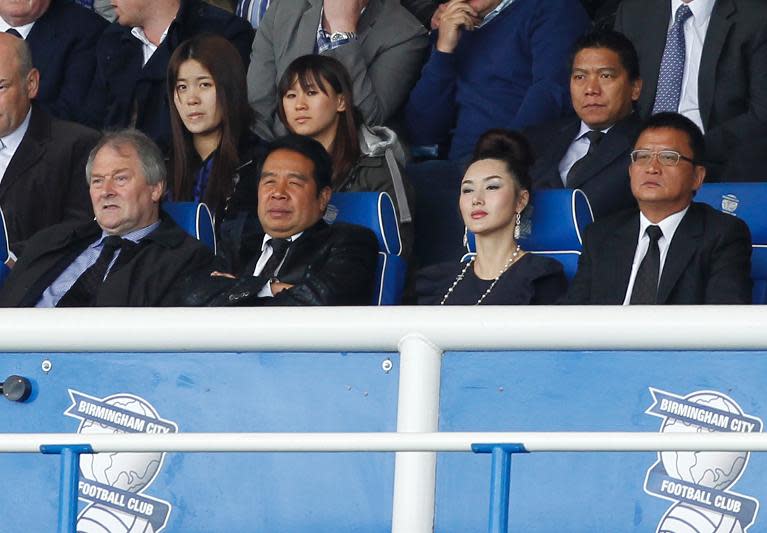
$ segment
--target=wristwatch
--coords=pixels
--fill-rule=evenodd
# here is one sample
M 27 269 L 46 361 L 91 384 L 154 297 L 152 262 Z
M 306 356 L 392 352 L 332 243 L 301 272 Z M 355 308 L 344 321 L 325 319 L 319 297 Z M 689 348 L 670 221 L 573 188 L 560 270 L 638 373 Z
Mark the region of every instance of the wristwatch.
M 330 36 L 330 42 L 333 43 L 337 43 L 337 42 L 354 40 L 357 38 L 357 34 L 354 32 L 340 32 L 336 31 L 338 32 L 333 32 Z

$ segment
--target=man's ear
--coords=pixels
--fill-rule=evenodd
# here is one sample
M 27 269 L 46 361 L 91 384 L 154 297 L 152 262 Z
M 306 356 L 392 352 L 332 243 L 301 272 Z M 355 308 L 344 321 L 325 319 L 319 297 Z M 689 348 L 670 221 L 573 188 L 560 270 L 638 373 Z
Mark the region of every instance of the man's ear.
M 153 202 L 158 203 L 162 197 L 165 191 L 165 182 L 163 181 L 158 183 L 151 186 L 152 187 L 151 198 Z
M 632 86 L 631 99 L 634 102 L 638 101 L 640 97 L 642 88 L 643 86 L 643 82 L 641 78 L 639 78 L 632 82 Z
M 27 75 L 25 80 L 25 84 L 27 95 L 30 100 L 35 98 L 38 94 L 40 75 L 39 71 L 33 67 Z
M 702 185 L 705 179 L 706 173 L 706 168 L 702 165 L 694 165 L 694 173 L 693 180 L 694 178 L 693 187 L 693 191 L 697 191 Z
M 332 189 L 329 187 L 324 187 L 320 192 L 319 196 L 320 206 L 321 212 L 324 213 L 329 203 L 332 193 Z

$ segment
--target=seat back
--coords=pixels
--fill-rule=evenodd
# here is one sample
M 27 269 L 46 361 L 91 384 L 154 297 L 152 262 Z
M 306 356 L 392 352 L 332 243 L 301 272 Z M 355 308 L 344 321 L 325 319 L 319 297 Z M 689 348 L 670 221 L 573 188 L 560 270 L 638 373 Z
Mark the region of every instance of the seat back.
M 593 214 L 586 194 L 581 189 L 546 189 L 537 191 L 533 194 L 532 213 L 529 234 L 521 237 L 519 243 L 523 249 L 529 252 L 553 258 L 562 263 L 566 278 L 571 279 L 575 275 L 580 254 L 582 249 L 583 233 L 587 225 L 593 221 Z M 475 253 L 474 235 L 467 231 L 467 247 L 469 254 Z
M 333 193 L 325 215 L 325 221 L 331 224 L 337 221 L 363 226 L 374 232 L 379 246 L 375 293 L 373 299 L 373 305 L 392 305 L 400 303 L 405 281 L 407 266 L 400 254 L 402 249 L 396 212 L 390 196 L 384 192 L 351 192 L 347 193 Z
M 767 183 L 755 183 L 735 182 L 733 183 L 718 183 L 704 184 L 695 196 L 694 201 L 705 203 L 720 211 L 742 219 L 749 227 L 752 239 L 752 266 L 751 275 L 753 283 L 753 304 L 767 304 L 767 207 Z
M 215 253 L 216 251 L 216 242 L 215 229 L 212 215 L 208 207 L 205 203 L 192 202 L 169 202 L 167 201 L 162 203 L 163 211 L 169 215 L 176 223 L 190 235 L 199 240 L 206 245 Z

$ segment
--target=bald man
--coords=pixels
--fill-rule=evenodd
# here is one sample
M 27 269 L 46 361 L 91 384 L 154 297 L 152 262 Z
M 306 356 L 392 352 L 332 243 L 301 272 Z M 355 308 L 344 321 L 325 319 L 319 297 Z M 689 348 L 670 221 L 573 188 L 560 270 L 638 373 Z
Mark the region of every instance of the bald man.
M 0 82 L 5 87 L 0 92 L 0 205 L 4 214 L 11 251 L 18 254 L 23 247 L 23 242 L 41 229 L 66 220 L 87 220 L 93 217 L 84 172 L 86 159 L 90 150 L 98 140 L 98 133 L 80 125 L 53 118 L 31 102 L 38 95 L 40 84 L 40 73 L 33 65 L 29 47 L 25 41 L 8 33 L 0 33 Z

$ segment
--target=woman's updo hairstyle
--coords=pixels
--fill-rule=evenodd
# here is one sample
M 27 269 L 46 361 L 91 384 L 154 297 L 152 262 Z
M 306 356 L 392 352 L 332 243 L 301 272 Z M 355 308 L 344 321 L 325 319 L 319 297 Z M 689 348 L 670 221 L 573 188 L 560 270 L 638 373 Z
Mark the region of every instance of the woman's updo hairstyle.
M 504 129 L 492 129 L 485 132 L 479 139 L 476 144 L 471 163 L 485 159 L 495 159 L 504 162 L 509 172 L 515 180 L 520 190 L 526 190 L 530 193 L 532 186 L 532 181 L 529 170 L 534 161 L 531 147 L 525 136 L 518 132 Z

